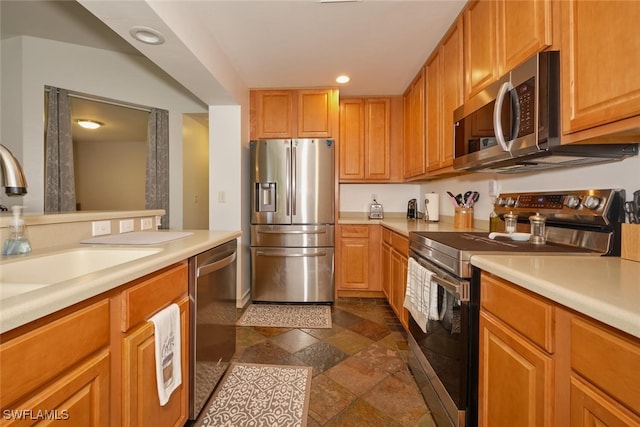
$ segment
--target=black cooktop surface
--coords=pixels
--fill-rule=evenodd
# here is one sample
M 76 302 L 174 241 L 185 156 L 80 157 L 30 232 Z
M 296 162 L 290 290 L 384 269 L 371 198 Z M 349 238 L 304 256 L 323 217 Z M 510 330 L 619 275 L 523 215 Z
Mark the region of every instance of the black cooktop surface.
M 498 253 L 505 252 L 533 253 L 588 253 L 593 251 L 582 248 L 564 245 L 549 243 L 540 245 L 532 244 L 527 241 L 516 241 L 503 237 L 497 237 L 494 239 L 489 239 L 489 233 L 483 232 L 411 232 L 415 235 L 414 240 L 431 247 L 437 246 L 441 248 L 446 247 L 465 253 L 483 252 L 481 253 L 496 252 Z

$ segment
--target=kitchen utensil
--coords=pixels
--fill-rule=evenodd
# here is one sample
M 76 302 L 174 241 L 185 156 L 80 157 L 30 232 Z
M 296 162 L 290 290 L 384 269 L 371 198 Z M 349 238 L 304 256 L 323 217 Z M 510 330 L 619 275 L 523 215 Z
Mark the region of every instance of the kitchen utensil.
M 464 196 L 460 193 L 458 193 L 455 197 L 455 199 L 459 207 L 465 207 L 463 197 Z
M 636 224 L 640 223 L 639 221 L 638 214 L 638 207 L 635 202 L 631 201 L 629 202 L 625 202 L 624 207 L 624 209 L 627 214 L 628 222 L 632 224 Z
M 464 196 L 464 202 L 466 207 L 473 207 L 478 200 L 479 198 L 479 193 L 475 191 L 467 191 Z
M 633 201 L 636 205 L 636 209 L 637 208 L 639 209 L 635 212 L 639 215 L 640 215 L 640 190 L 636 190 L 633 194 Z
M 451 192 L 447 191 L 447 193 L 450 197 L 451 200 L 454 207 L 461 207 L 458 203 L 457 199 L 456 198 Z
M 524 233 L 520 232 L 508 233 L 493 232 L 489 233 L 488 237 L 493 240 L 497 237 L 503 237 L 508 238 L 515 241 L 528 241 L 530 238 L 531 234 L 529 233 Z

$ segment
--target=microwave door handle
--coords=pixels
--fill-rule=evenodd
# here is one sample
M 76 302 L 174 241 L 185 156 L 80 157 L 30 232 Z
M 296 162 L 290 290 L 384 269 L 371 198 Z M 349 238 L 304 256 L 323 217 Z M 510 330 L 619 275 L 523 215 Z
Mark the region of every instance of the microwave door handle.
M 494 108 L 493 122 L 496 140 L 502 149 L 502 150 L 506 152 L 510 152 L 513 139 L 508 142 L 504 139 L 504 134 L 502 130 L 502 120 L 501 115 L 503 102 L 506 94 L 513 89 L 513 85 L 509 82 L 506 82 L 502 84 L 496 97 Z

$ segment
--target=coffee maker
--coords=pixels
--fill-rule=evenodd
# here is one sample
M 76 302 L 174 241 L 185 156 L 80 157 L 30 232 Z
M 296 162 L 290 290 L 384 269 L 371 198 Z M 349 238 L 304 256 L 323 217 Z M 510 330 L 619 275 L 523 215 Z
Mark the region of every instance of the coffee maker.
M 407 218 L 410 219 L 416 219 L 417 217 L 417 201 L 415 198 L 409 200 L 407 208 Z

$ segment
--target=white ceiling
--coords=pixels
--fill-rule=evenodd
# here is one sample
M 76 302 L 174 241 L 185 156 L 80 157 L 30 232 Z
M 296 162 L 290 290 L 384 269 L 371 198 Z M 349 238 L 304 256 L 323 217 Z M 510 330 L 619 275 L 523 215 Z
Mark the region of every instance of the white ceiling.
M 348 73 L 353 80 L 340 88 L 341 95 L 397 95 L 403 92 L 465 4 L 464 0 L 368 0 L 334 3 L 321 3 L 317 0 L 254 1 L 182 0 L 130 0 L 126 1 L 80 0 L 82 4 L 111 28 L 94 19 L 74 1 L 2 1 L 3 15 L 11 3 L 13 8 L 30 8 L 20 18 L 9 22 L 3 18 L 3 33 L 20 31 L 30 35 L 131 53 L 134 46 L 209 105 L 217 98 L 228 103 L 228 94 L 217 94 L 212 91 L 229 91 L 229 84 L 223 73 L 210 72 L 225 62 L 247 88 L 302 87 L 335 86 L 335 77 L 341 73 Z M 127 30 L 132 24 L 153 26 L 167 33 L 167 43 L 162 46 L 141 45 L 131 39 Z M 210 46 L 211 52 L 217 52 L 216 63 L 206 63 L 210 59 L 197 50 L 194 41 L 200 46 Z M 210 84 L 192 69 L 200 66 L 211 73 L 218 84 Z M 169 24 L 167 10 L 172 14 Z

